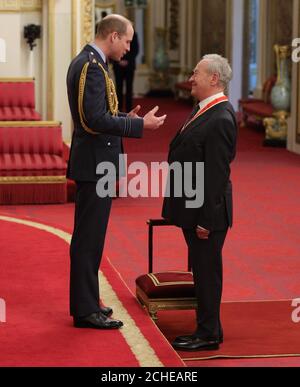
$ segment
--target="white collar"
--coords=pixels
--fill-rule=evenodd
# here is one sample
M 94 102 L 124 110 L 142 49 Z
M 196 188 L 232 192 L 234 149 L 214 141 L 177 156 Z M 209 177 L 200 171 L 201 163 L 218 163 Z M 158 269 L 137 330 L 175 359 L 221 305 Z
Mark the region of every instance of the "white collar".
M 202 101 L 200 101 L 199 106 L 200 110 L 204 109 L 203 108 L 214 100 L 218 98 L 220 98 L 224 96 L 224 94 L 225 93 L 221 92 L 219 93 L 218 93 L 209 97 Z

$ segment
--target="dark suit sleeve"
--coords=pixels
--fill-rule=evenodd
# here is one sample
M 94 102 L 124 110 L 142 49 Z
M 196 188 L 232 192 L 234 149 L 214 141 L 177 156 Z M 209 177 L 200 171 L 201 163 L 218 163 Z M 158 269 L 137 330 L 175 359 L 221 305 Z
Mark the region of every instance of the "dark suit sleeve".
M 143 136 L 143 119 L 139 118 L 130 118 L 123 116 L 112 116 L 106 109 L 106 89 L 104 76 L 101 70 L 97 64 L 90 63 L 87 73 L 83 101 L 83 109 L 87 126 L 94 131 L 100 133 L 113 135 L 117 136 L 139 138 Z
M 205 153 L 204 162 L 205 162 L 204 169 L 204 203 L 199 212 L 199 220 L 198 225 L 208 230 L 212 230 L 214 225 L 216 206 L 223 200 L 230 175 L 230 164 L 234 156 L 236 133 L 236 127 L 232 120 L 225 118 L 217 120 L 213 126 L 209 129 L 204 148 Z

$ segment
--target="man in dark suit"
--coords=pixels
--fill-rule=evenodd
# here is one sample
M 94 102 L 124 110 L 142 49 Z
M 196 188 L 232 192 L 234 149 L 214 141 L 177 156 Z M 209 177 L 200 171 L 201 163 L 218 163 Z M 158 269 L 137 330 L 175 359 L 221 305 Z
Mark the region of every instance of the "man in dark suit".
M 193 334 L 177 337 L 173 343 L 174 348 L 182 350 L 211 350 L 218 349 L 220 344 L 223 340 L 223 332 L 220 317 L 220 308 L 222 289 L 222 250 L 228 228 L 232 226 L 232 187 L 230 179 L 230 164 L 234 159 L 236 151 L 237 125 L 233 108 L 225 95 L 229 82 L 232 77 L 232 72 L 227 60 L 218 55 L 214 54 L 204 56 L 195 69 L 191 78 L 192 86 L 192 96 L 198 99 L 200 103 L 196 107 L 187 121 L 170 144 L 168 160 L 170 165 L 175 162 L 179 162 L 183 169 L 185 163 L 192 163 L 193 171 L 186 181 L 194 187 L 196 182 L 195 172 L 197 163 L 204 163 L 204 194 L 204 201 L 202 206 L 197 208 L 188 208 L 187 202 L 191 199 L 184 194 L 180 198 L 174 195 L 175 189 L 186 184 L 183 177 L 170 172 L 169 176 L 170 192 L 169 198 L 165 196 L 162 216 L 182 228 L 188 248 L 189 258 L 194 276 L 195 290 L 198 305 L 197 312 L 197 328 Z
M 102 176 L 97 176 L 96 169 L 100 163 L 109 162 L 113 164 L 118 172 L 119 156 L 122 152 L 122 137 L 140 138 L 143 134 L 143 129 L 156 129 L 163 124 L 165 116 L 155 117 L 158 107 L 150 111 L 142 118 L 138 116 L 140 105 L 128 114 L 118 112 L 118 103 L 113 83 L 109 76 L 107 59 L 120 60 L 130 47 L 134 31 L 130 21 L 119 15 L 109 15 L 98 24 L 96 37 L 94 42 L 85 46 L 81 52 L 72 62 L 69 68 L 67 79 L 68 98 L 74 124 L 74 130 L 71 147 L 67 175 L 71 179 L 76 180 L 77 190 L 75 205 L 75 212 L 74 229 L 70 249 L 71 262 L 70 283 L 70 311 L 76 327 L 104 329 L 119 328 L 124 324 L 120 321 L 109 318 L 112 313 L 112 308 L 100 306 L 99 296 L 98 272 L 104 245 L 107 225 L 111 207 L 112 199 L 111 194 L 104 197 L 96 193 L 97 180 Z
M 121 61 L 117 62 L 113 62 L 113 67 L 115 76 L 116 84 L 116 89 L 118 98 L 120 105 L 121 111 L 123 107 L 123 86 L 125 81 L 126 89 L 125 99 L 126 103 L 126 111 L 128 112 L 132 110 L 133 104 L 133 89 L 134 75 L 136 67 L 136 58 L 139 52 L 139 48 L 138 37 L 135 31 L 133 38 L 130 51 L 123 57 Z

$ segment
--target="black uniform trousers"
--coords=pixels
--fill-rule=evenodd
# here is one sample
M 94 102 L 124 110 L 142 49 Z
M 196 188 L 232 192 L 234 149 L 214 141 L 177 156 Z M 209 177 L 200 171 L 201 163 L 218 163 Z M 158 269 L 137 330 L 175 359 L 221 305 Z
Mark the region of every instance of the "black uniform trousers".
M 124 112 L 123 105 L 123 84 L 125 80 L 126 82 L 126 92 L 125 96 L 126 106 L 126 112 L 130 112 L 132 110 L 133 106 L 133 92 L 134 72 L 135 70 L 129 66 L 123 67 L 119 66 L 115 70 L 116 90 L 119 103 L 119 109 Z
M 70 315 L 77 317 L 83 317 L 99 311 L 99 290 L 98 273 L 104 246 L 106 232 L 112 201 L 111 197 L 100 198 L 96 192 L 96 182 L 76 182 L 77 186 L 77 190 L 75 202 L 75 210 L 74 229 L 70 249 L 71 264 L 70 277 Z
M 222 292 L 223 273 L 222 260 L 222 250 L 228 229 L 224 231 L 219 231 L 211 232 L 208 240 L 202 240 L 197 237 L 196 230 L 192 229 L 183 229 L 183 233 L 188 247 L 189 261 L 192 267 L 194 279 L 197 302 L 197 324 L 196 335 L 203 339 L 217 339 L 223 336 L 223 332 L 220 317 L 220 308 Z

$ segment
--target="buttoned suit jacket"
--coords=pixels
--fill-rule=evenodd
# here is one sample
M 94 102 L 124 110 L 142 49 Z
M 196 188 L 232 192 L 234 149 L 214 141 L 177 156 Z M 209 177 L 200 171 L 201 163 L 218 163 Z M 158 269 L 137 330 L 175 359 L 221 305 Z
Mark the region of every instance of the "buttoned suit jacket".
M 213 107 L 197 118 L 182 131 L 179 131 L 170 144 L 168 159 L 170 165 L 175 162 L 179 162 L 183 170 L 184 162 L 190 162 L 195 168 L 196 162 L 204 162 L 204 202 L 201 208 L 186 208 L 186 200 L 192 200 L 183 193 L 183 197 L 175 197 L 174 192 L 174 175 L 169 173 L 168 179 L 170 186 L 169 197 L 165 197 L 163 205 L 162 216 L 167 219 L 172 221 L 177 226 L 187 229 L 195 228 L 198 225 L 210 231 L 220 231 L 232 226 L 233 219 L 232 192 L 232 185 L 230 179 L 230 164 L 233 160 L 236 153 L 237 125 L 234 111 L 232 105 L 228 102 L 223 102 Z M 193 168 L 192 180 L 195 185 L 196 173 L 196 169 Z M 181 183 L 184 191 L 184 172 Z
M 128 118 L 125 113 L 119 113 L 118 116 L 113 116 L 108 109 L 106 90 L 105 78 L 103 73 L 99 67 L 98 62 L 108 71 L 108 68 L 97 51 L 91 45 L 86 45 L 84 48 L 70 64 L 67 76 L 67 82 L 68 98 L 74 126 L 67 172 L 67 177 L 76 181 L 89 182 L 96 182 L 99 178 L 96 173 L 97 165 L 102 162 L 111 162 L 115 167 L 118 175 L 119 159 L 119 154 L 123 152 L 122 141 L 122 137 L 140 138 L 143 134 L 143 119 L 139 118 Z M 98 134 L 92 134 L 85 130 L 80 119 L 78 104 L 79 92 L 79 83 L 83 67 L 88 62 L 89 64 L 86 77 L 83 100 L 83 110 L 87 127 Z

